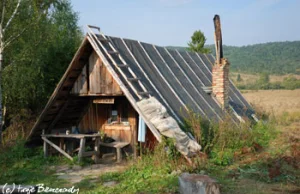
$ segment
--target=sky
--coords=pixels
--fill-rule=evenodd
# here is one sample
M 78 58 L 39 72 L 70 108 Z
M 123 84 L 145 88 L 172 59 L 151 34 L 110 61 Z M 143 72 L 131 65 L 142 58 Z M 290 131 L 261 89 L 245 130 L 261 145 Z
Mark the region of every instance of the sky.
M 299 18 L 300 0 L 71 0 L 74 11 L 78 12 L 79 16 L 79 24 L 86 33 L 86 24 L 99 26 L 104 34 L 119 37 L 133 39 L 162 46 L 186 46 L 195 30 L 201 30 L 205 35 L 207 39 L 206 44 L 214 44 L 214 31 L 213 18 L 215 14 L 220 15 L 222 28 L 223 44 L 237 46 L 249 45 L 268 42 L 300 40 L 300 25 Z

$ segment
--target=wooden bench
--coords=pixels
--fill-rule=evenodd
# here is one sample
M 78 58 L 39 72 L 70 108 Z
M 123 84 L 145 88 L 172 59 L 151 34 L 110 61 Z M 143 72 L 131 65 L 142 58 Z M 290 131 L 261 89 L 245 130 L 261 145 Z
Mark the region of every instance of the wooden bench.
M 116 141 L 114 142 L 109 143 L 99 142 L 100 147 L 101 146 L 102 146 L 114 148 L 116 149 L 117 157 L 117 162 L 121 162 L 122 160 L 122 156 L 121 149 L 130 144 L 129 142 L 120 142 Z

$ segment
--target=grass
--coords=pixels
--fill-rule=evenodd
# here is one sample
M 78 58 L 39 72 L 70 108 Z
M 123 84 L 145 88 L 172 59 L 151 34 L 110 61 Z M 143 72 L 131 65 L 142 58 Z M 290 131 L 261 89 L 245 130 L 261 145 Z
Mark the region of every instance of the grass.
M 62 186 L 67 183 L 57 179 L 57 177 L 53 175 L 55 171 L 48 167 L 51 166 L 56 165 L 67 162 L 63 159 L 58 157 L 52 157 L 44 159 L 41 148 L 33 149 L 25 148 L 23 140 L 19 140 L 17 144 L 11 147 L 1 149 L 0 160 L 0 169 L 2 170 L 0 178 L 0 184 L 6 184 L 4 183 L 13 184 L 11 183 L 20 184 L 36 184 L 43 183 L 49 186 Z
M 190 118 L 189 129 L 201 143 L 204 153 L 194 160 L 194 166 L 188 165 L 182 157 L 176 152 L 172 141 L 166 139 L 163 144 L 159 144 L 153 152 L 147 152 L 139 158 L 124 172 L 107 173 L 95 178 L 87 177 L 73 186 L 80 188 L 80 193 L 177 193 L 179 189 L 178 182 L 178 175 L 182 172 L 188 172 L 209 175 L 220 183 L 222 193 L 275 193 L 298 193 L 300 184 L 300 146 L 299 127 L 295 123 L 299 122 L 300 115 L 296 112 L 284 112 L 275 116 L 270 115 L 265 111 L 258 110 L 258 114 L 270 122 L 260 122 L 250 128 L 250 124 L 245 124 L 237 128 L 228 122 L 220 124 L 209 124 L 196 115 Z M 61 157 L 51 157 L 44 159 L 41 148 L 31 149 L 24 147 L 24 141 L 19 140 L 15 145 L 11 145 L 5 149 L 1 150 L 0 159 L 0 168 L 2 172 L 0 179 L 0 184 L 8 183 L 25 184 L 37 184 L 42 183 L 50 187 L 61 187 L 70 186 L 70 183 L 57 179 L 53 166 L 64 164 L 73 165 L 73 163 Z M 86 161 L 80 165 L 87 165 L 91 161 Z
M 84 191 L 88 193 L 174 193 L 178 192 L 178 172 L 186 172 L 203 174 L 207 174 L 214 178 L 220 183 L 222 193 L 270 193 L 269 189 L 262 189 L 263 185 L 268 184 L 277 184 L 278 183 L 287 185 L 298 179 L 298 175 L 286 170 L 292 166 L 289 165 L 283 166 L 281 175 L 270 176 L 269 171 L 273 163 L 285 151 L 282 150 L 272 154 L 267 154 L 271 142 L 278 137 L 274 125 L 261 122 L 256 125 L 250 130 L 241 129 L 238 131 L 227 126 L 218 126 L 217 138 L 216 145 L 208 150 L 208 158 L 198 158 L 200 162 L 195 162 L 195 166 L 189 166 L 176 154 L 171 156 L 162 150 L 162 147 L 158 148 L 154 153 L 145 155 L 126 171 L 122 173 L 110 173 L 100 176 L 92 187 L 87 187 Z M 239 185 L 244 181 L 246 185 L 245 179 L 251 182 L 251 186 L 259 184 L 259 189 Z M 116 186 L 105 186 L 105 182 L 115 181 Z M 87 186 L 86 179 L 79 184 Z M 200 134 L 208 134 L 201 127 L 197 128 L 203 130 Z M 286 187 L 278 187 L 278 184 L 275 188 L 286 189 Z M 214 142 L 213 137 L 211 142 L 206 144 Z M 282 160 L 283 165 L 286 160 Z M 213 153 L 220 154 L 215 156 Z M 259 145 L 261 147 L 254 147 Z
M 165 142 L 157 147 L 153 153 L 148 153 L 144 155 L 136 161 L 137 162 L 128 168 L 128 169 L 121 173 L 108 173 L 101 176 L 97 179 L 94 179 L 92 184 L 90 184 L 91 180 L 86 179 L 77 184 L 76 186 L 80 187 L 84 193 L 173 193 L 178 191 L 178 175 L 174 171 L 178 165 L 178 163 L 168 157 L 168 153 L 163 150 L 164 146 L 168 144 Z M 115 186 L 106 186 L 106 183 L 114 181 Z

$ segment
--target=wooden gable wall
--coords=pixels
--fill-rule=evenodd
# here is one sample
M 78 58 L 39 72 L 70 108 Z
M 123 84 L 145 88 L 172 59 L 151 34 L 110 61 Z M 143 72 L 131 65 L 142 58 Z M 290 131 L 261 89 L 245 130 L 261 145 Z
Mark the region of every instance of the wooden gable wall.
M 88 96 L 116 96 L 123 95 L 123 94 L 120 88 L 117 83 L 113 78 L 104 65 L 102 61 L 98 56 L 95 51 L 93 51 L 89 58 L 89 62 L 83 68 L 81 73 L 78 77 L 76 82 L 75 83 L 71 92 L 71 94 L 77 95 Z
M 136 142 L 137 134 L 137 130 L 138 114 L 128 101 L 125 96 L 117 96 L 119 97 L 114 97 L 118 112 L 122 112 L 122 108 L 127 107 L 128 115 L 128 124 L 117 123 L 115 124 L 108 124 L 108 120 L 111 116 L 111 112 L 113 104 L 96 104 L 91 101 L 89 105 L 88 109 L 78 126 L 80 133 L 96 133 L 100 131 L 105 133 L 107 136 L 112 138 L 117 141 L 130 142 L 130 150 L 134 150 Z M 118 117 L 120 116 L 118 113 Z

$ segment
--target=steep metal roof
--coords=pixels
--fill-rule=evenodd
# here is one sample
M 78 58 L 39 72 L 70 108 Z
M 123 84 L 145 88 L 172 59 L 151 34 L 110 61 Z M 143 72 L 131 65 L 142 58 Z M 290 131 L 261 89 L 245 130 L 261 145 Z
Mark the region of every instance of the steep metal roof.
M 199 54 L 194 52 L 184 51 L 180 51 L 137 41 L 108 36 L 107 38 L 113 45 L 131 69 L 135 72 L 147 89 L 154 96 L 168 109 L 169 113 L 182 122 L 184 115 L 184 109 L 188 108 L 208 119 L 218 121 L 224 117 L 224 113 L 215 98 L 205 92 L 202 87 L 210 87 L 212 84 L 212 67 L 214 63 L 214 57 L 210 54 Z M 230 107 L 236 114 L 242 117 L 250 117 L 254 112 L 249 104 L 240 93 L 236 87 L 230 81 L 229 100 Z M 104 43 L 104 47 L 109 51 L 109 46 Z M 101 35 L 97 38 L 101 41 Z M 238 118 L 233 118 L 236 122 Z
M 70 101 L 70 91 L 75 81 L 85 64 L 92 49 L 96 50 L 99 56 L 104 62 L 109 71 L 117 81 L 125 95 L 140 115 L 143 115 L 134 104 L 142 98 L 146 98 L 150 96 L 156 97 L 166 108 L 169 114 L 173 116 L 179 123 L 183 122 L 187 108 L 210 120 L 219 121 L 223 119 L 225 115 L 216 99 L 211 95 L 207 94 L 202 87 L 210 87 L 212 84 L 212 69 L 215 59 L 211 54 L 200 54 L 193 52 L 175 50 L 133 40 L 125 39 L 109 36 L 88 34 L 52 95 L 38 120 L 31 131 L 30 138 L 35 137 L 39 137 L 43 129 L 56 126 L 63 127 L 69 127 L 80 120 L 85 110 L 83 105 L 85 104 L 84 99 L 79 97 Z M 239 117 L 250 117 L 255 112 L 230 80 L 229 103 L 232 110 L 232 118 L 234 122 L 239 122 Z M 72 108 L 79 110 L 68 122 L 64 122 L 65 117 Z M 154 129 L 149 122 L 145 121 L 149 128 Z M 159 138 L 156 131 L 152 130 L 157 138 Z M 75 103 L 82 100 L 79 105 Z M 132 78 L 133 73 L 137 78 Z M 127 68 L 119 68 L 122 66 Z M 65 105 L 68 101 L 69 105 Z

